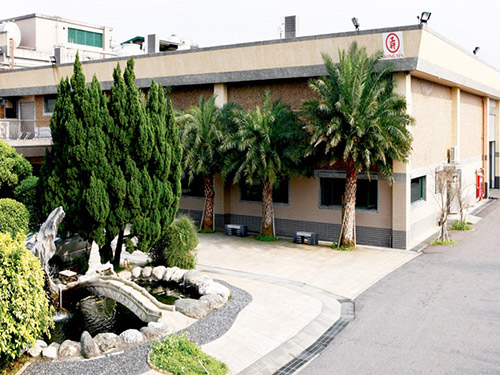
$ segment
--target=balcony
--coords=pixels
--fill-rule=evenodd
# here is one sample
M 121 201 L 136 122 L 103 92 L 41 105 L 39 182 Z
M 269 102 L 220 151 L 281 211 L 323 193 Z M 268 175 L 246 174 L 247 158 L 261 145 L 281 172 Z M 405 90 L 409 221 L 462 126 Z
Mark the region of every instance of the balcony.
M 44 156 L 46 148 L 52 145 L 52 139 L 48 120 L 32 120 L 10 119 L 0 119 L 0 140 L 4 141 L 26 157 L 40 157 Z

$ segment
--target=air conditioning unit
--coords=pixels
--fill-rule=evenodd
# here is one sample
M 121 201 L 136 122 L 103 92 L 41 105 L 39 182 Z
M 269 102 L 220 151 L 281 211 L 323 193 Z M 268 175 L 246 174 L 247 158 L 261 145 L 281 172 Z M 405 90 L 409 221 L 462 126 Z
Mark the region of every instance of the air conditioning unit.
M 457 146 L 452 146 L 450 149 L 450 163 L 457 163 L 459 160 L 459 147 Z

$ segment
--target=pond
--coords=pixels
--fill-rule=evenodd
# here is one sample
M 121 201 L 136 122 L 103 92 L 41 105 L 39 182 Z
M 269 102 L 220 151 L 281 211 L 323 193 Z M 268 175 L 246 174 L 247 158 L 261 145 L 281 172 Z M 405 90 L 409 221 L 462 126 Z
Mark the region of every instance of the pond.
M 147 281 L 141 280 L 136 282 L 137 284 L 144 288 L 153 296 L 160 302 L 169 305 L 173 305 L 177 299 L 190 298 L 198 298 L 200 297 L 195 291 L 190 288 L 184 288 L 183 285 L 179 285 L 175 283 L 170 282 Z
M 73 289 L 63 292 L 63 312 L 58 312 L 54 318 L 55 326 L 47 343 L 56 342 L 61 343 L 66 340 L 80 341 L 81 334 L 86 330 L 93 336 L 105 332 L 112 332 L 118 334 L 128 329 L 138 329 L 146 325 L 132 312 L 126 307 L 112 299 L 93 295 L 88 290 L 83 289 Z
M 99 333 L 110 332 L 118 334 L 128 329 L 138 329 L 146 325 L 131 311 L 126 307 L 112 299 L 93 295 L 86 288 L 75 288 L 63 292 L 62 301 L 63 310 L 54 316 L 55 326 L 51 333 L 51 337 L 46 341 L 49 343 L 54 342 L 61 343 L 66 340 L 80 341 L 80 335 L 87 330 L 93 337 Z M 143 287 L 161 303 L 173 305 L 178 298 L 200 298 L 193 290 L 176 289 L 180 286 L 172 283 L 140 281 L 138 284 Z

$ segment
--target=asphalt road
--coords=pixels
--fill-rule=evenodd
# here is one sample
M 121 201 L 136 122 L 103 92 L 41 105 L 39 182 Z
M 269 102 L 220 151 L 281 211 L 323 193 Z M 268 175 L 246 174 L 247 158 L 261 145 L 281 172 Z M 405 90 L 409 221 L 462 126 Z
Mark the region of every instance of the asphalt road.
M 429 246 L 421 255 L 386 277 L 356 299 L 356 317 L 329 346 L 326 350 L 302 371 L 300 375 L 339 374 L 385 374 L 500 374 L 500 202 L 496 201 L 478 215 L 485 218 L 475 225 L 473 232 L 451 232 L 452 238 L 460 241 L 456 246 Z

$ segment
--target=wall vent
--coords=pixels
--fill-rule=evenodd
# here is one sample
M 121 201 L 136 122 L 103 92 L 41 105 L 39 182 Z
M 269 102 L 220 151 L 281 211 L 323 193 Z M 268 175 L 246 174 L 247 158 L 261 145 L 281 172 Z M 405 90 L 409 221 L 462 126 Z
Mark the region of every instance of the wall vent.
M 287 16 L 284 18 L 285 34 L 285 38 L 292 38 L 296 37 L 297 25 L 296 20 L 296 16 L 294 15 L 292 16 Z

